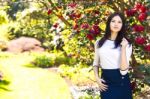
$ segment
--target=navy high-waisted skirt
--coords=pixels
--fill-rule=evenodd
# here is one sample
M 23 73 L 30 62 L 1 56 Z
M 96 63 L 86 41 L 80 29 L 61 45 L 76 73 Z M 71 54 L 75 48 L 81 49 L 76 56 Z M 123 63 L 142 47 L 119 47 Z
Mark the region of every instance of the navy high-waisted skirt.
M 102 71 L 101 78 L 105 80 L 107 82 L 103 83 L 106 84 L 108 87 L 109 88 L 105 91 L 100 92 L 100 95 L 101 99 L 133 99 L 132 96 L 132 92 L 131 88 L 130 81 L 128 73 L 125 75 L 121 75 L 120 71 L 118 70 L 120 69 L 102 69 Z

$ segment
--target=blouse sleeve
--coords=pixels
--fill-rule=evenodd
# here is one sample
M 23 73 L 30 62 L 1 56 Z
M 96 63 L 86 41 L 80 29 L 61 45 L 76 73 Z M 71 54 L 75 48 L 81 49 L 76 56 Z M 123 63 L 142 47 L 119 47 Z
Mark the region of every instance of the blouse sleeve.
M 97 40 L 94 45 L 94 49 L 95 49 L 94 53 L 94 57 L 93 66 L 100 66 L 100 58 L 98 52 L 98 40 Z
M 127 74 L 128 70 L 130 67 L 129 61 L 130 61 L 132 53 L 132 44 L 130 45 L 128 44 L 126 48 L 126 60 L 127 58 L 128 69 L 126 70 L 120 70 L 121 74 L 123 75 Z

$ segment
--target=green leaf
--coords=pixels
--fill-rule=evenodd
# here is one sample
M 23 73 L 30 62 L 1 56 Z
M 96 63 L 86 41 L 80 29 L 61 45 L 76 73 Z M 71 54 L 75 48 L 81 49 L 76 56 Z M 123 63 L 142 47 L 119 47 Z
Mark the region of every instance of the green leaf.
M 150 12 L 147 12 L 147 15 L 150 16 Z M 150 5 L 149 6 L 150 8 Z

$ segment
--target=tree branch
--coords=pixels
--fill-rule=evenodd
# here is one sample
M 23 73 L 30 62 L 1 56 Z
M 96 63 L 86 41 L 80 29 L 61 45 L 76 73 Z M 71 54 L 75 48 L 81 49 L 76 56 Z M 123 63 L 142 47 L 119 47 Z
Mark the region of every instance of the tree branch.
M 71 26 L 71 24 L 63 17 L 62 13 L 56 13 L 57 12 L 59 12 L 58 8 L 57 8 L 51 0 L 48 0 L 49 2 L 52 6 L 54 10 L 56 10 L 56 12 L 54 11 L 53 10 L 54 15 L 56 15 L 59 19 L 63 20 L 61 21 L 63 22 L 67 25 Z

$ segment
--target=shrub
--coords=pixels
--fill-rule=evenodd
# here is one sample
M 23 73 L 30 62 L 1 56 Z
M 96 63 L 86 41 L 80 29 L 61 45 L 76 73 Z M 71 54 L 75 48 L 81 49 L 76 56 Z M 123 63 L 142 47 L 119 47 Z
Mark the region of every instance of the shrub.
M 32 65 L 39 67 L 45 68 L 52 67 L 54 64 L 54 62 L 52 58 L 48 56 L 44 55 L 40 55 L 36 57 L 32 63 Z

